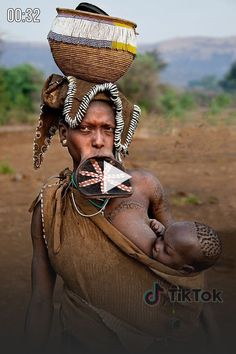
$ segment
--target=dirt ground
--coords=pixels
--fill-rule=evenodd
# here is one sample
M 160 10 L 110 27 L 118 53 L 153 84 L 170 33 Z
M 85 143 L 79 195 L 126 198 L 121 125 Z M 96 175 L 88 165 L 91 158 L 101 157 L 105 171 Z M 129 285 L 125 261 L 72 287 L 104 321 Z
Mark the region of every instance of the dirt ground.
M 226 343 L 233 343 L 236 311 L 235 298 L 236 290 L 235 273 L 236 243 L 236 200 L 235 196 L 236 186 L 236 129 L 231 127 L 210 127 L 202 126 L 197 128 L 174 129 L 168 134 L 160 136 L 156 135 L 148 136 L 139 130 L 126 161 L 126 167 L 141 168 L 151 171 L 158 176 L 168 195 L 174 216 L 178 220 L 184 219 L 197 221 L 209 224 L 217 230 L 222 237 L 223 245 L 223 254 L 217 265 L 207 272 L 208 283 L 210 288 L 217 288 L 223 292 L 223 303 L 211 305 L 220 328 L 220 332 Z M 0 253 L 1 286 L 0 299 L 1 333 L 2 339 L 10 338 L 10 343 L 19 341 L 23 330 L 24 318 L 30 294 L 30 268 L 32 252 L 30 233 L 30 215 L 28 211 L 29 206 L 47 177 L 55 175 L 66 166 L 70 167 L 70 161 L 65 150 L 60 146 L 56 137 L 45 158 L 42 168 L 38 171 L 34 171 L 32 167 L 32 146 L 33 130 L 29 126 L 22 129 L 0 129 L 0 162 L 4 161 L 14 169 L 14 174 L 0 174 L 0 238 L 1 242 Z M 57 307 L 61 291 L 59 284 L 55 296 Z

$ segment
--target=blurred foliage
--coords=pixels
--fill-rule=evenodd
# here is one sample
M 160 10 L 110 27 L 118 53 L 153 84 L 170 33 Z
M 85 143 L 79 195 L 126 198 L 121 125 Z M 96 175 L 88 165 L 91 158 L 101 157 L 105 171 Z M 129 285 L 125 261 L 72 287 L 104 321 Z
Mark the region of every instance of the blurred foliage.
M 220 113 L 223 109 L 229 106 L 230 106 L 232 99 L 228 94 L 223 93 L 218 95 L 214 97 L 213 97 L 210 103 L 210 111 L 212 114 L 216 114 Z
M 225 90 L 227 92 L 236 92 L 236 60 L 232 65 L 228 72 L 225 76 L 223 80 L 220 81 L 220 85 L 224 91 Z
M 132 66 L 125 76 L 119 80 L 118 86 L 130 101 L 139 105 L 142 110 L 142 115 L 147 124 L 147 120 L 152 120 L 153 127 L 153 116 L 156 120 L 156 124 L 162 130 L 166 125 L 170 126 L 174 124 L 181 125 L 193 122 L 196 116 L 201 116 L 206 123 L 214 125 L 219 124 L 234 124 L 236 121 L 236 63 L 233 64 L 224 78 L 220 81 L 214 76 L 205 76 L 200 80 L 190 82 L 187 89 L 181 89 L 160 82 L 160 73 L 166 66 L 157 51 L 143 54 L 138 54 Z M 24 64 L 9 69 L 4 67 L 0 67 L 0 125 L 12 123 L 29 123 L 35 120 L 35 114 L 39 109 L 40 94 L 44 81 L 43 73 L 29 64 Z M 157 121 L 160 121 L 160 117 L 163 117 L 162 128 Z
M 172 118 L 173 116 L 181 118 L 182 117 L 183 119 L 185 111 L 188 111 L 193 109 L 196 105 L 196 103 L 193 95 L 189 92 L 179 92 L 175 89 L 167 87 L 164 91 L 164 92 L 160 97 L 160 108 L 163 113 L 166 117 Z
M 171 202 L 172 205 L 177 207 L 182 206 L 189 205 L 193 205 L 198 206 L 196 205 L 201 205 L 202 203 L 201 199 L 196 195 L 192 193 L 186 194 L 185 196 L 185 193 L 181 193 L 172 197 Z
M 161 70 L 165 69 L 166 65 L 161 59 L 158 53 L 152 51 L 151 53 L 139 54 L 128 72 L 118 83 L 119 89 L 133 102 L 137 104 L 141 107 L 143 117 L 147 117 L 151 114 L 158 114 L 159 120 L 161 115 L 171 124 L 176 121 L 182 124 L 190 121 L 194 112 L 205 112 L 205 119 L 207 123 L 213 124 L 217 121 L 216 116 L 227 110 L 234 109 L 235 102 L 235 96 L 230 92 L 224 91 L 221 86 L 218 79 L 214 76 L 210 75 L 204 77 L 200 80 L 190 82 L 187 89 L 181 89 L 160 83 L 159 75 Z M 228 112 L 225 116 L 225 122 L 231 122 L 235 121 L 235 116 Z
M 27 63 L 11 68 L 11 69 L 0 67 L 0 125 L 15 122 L 28 122 L 30 115 L 38 110 L 38 106 L 40 94 L 44 80 L 43 73 Z
M 208 75 L 199 80 L 195 80 L 189 81 L 188 86 L 188 88 L 193 89 L 198 89 L 206 91 L 217 92 L 220 90 L 219 80 L 213 75 Z
M 11 174 L 15 172 L 13 168 L 6 162 L 4 161 L 0 161 L 0 174 Z
M 160 86 L 159 77 L 159 72 L 164 69 L 166 65 L 161 59 L 158 53 L 154 52 L 150 52 L 145 54 L 138 54 L 133 64 L 128 72 L 124 77 L 119 80 L 118 85 L 119 89 L 127 96 L 127 98 L 139 105 L 141 109 L 148 112 L 152 111 L 156 111 L 158 109 L 159 91 Z

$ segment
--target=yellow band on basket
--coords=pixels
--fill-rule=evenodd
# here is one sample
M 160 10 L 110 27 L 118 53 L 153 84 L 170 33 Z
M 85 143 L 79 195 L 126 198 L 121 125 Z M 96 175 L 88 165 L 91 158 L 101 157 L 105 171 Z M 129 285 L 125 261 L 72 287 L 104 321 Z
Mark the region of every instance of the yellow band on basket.
M 137 51 L 136 47 L 135 47 L 131 45 L 120 42 L 117 42 L 113 41 L 112 44 L 112 49 L 122 50 L 127 51 L 133 54 L 136 54 L 137 52 Z
M 114 22 L 112 23 L 116 26 L 118 26 L 126 28 L 132 29 L 134 28 L 130 25 L 124 23 Z

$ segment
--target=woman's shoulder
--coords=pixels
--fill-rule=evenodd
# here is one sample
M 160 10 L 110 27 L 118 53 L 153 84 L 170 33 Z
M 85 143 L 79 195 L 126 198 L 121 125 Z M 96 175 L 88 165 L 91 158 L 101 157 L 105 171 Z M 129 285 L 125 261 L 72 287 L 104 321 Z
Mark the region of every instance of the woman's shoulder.
M 47 179 L 41 186 L 39 191 L 36 197 L 33 201 L 29 209 L 31 213 L 37 205 L 41 202 L 41 204 L 44 203 L 53 203 L 54 200 L 55 202 L 55 195 L 57 191 L 61 189 L 70 183 L 71 174 L 72 172 L 67 168 L 66 168 L 57 175 L 52 176 Z
M 126 171 L 126 172 L 131 175 L 133 182 L 135 182 L 139 183 L 139 182 L 148 186 L 148 185 L 152 186 L 154 182 L 155 183 L 159 182 L 158 178 L 151 172 L 147 170 L 141 169 L 130 169 Z

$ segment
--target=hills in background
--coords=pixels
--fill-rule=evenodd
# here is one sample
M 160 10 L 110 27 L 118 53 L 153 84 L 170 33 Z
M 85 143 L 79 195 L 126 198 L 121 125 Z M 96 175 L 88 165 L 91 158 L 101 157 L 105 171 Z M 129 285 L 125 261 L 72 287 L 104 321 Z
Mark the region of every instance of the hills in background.
M 229 69 L 231 65 L 236 59 L 236 35 L 235 37 L 217 38 L 198 37 L 180 38 L 168 40 L 153 44 L 139 45 L 139 52 L 142 53 L 149 51 L 157 51 L 160 55 L 164 62 L 168 64 L 166 68 L 161 74 L 161 82 L 167 82 L 178 87 L 186 87 L 191 80 L 201 80 L 203 76 L 214 75 L 220 80 Z M 48 44 L 16 42 L 4 42 L 2 46 L 0 61 L 0 65 L 11 67 L 24 63 L 29 63 L 33 65 L 44 72 L 45 76 L 60 72 L 53 60 Z
M 216 38 L 194 37 L 173 39 L 154 44 L 141 46 L 140 52 L 155 51 L 159 52 L 162 58 L 168 65 L 161 75 L 162 80 L 173 84 L 177 86 L 187 86 L 188 82 L 195 80 L 199 80 L 205 76 L 211 75 L 215 76 L 219 79 L 221 79 L 229 69 L 231 65 L 236 59 L 236 37 Z

